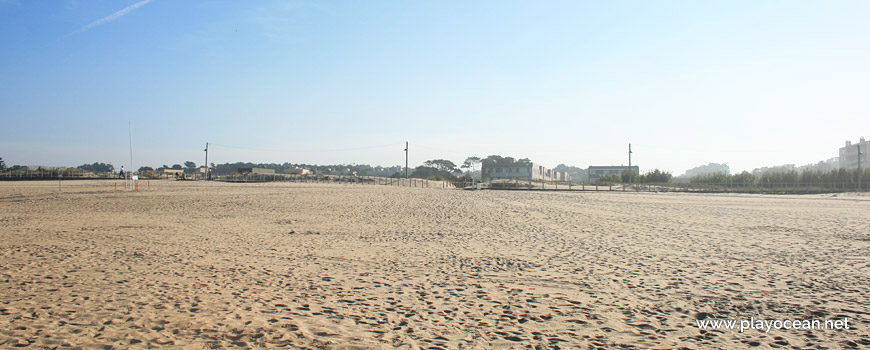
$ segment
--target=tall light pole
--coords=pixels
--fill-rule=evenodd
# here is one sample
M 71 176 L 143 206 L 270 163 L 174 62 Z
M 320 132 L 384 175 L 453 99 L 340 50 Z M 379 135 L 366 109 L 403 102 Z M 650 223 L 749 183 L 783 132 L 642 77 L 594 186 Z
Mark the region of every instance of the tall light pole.
M 406 147 L 404 150 L 406 154 L 406 165 L 405 170 L 406 180 L 409 176 L 408 175 L 408 143 L 406 140 Z

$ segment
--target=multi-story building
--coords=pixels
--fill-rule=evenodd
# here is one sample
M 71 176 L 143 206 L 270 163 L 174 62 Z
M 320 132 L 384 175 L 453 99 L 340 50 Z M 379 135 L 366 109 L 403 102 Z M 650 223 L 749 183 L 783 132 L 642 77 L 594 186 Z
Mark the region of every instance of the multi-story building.
M 608 175 L 614 175 L 621 176 L 623 172 L 630 169 L 635 174 L 639 174 L 639 167 L 635 165 L 630 167 L 628 166 L 589 166 L 588 173 L 589 181 L 594 183 L 598 181 L 602 177 Z
M 859 164 L 859 149 L 860 151 L 860 164 L 863 170 L 864 169 L 870 168 L 870 152 L 868 152 L 868 147 L 870 147 L 870 142 L 866 141 L 864 137 L 861 137 L 859 142 L 854 144 L 850 141 L 846 141 L 845 147 L 839 148 L 839 167 L 847 169 L 857 169 Z
M 568 178 L 567 174 L 556 172 L 552 170 L 535 163 L 511 162 L 503 162 L 505 163 L 482 164 L 481 176 L 484 181 L 489 181 L 501 179 L 526 180 L 561 181 L 568 181 L 561 178 Z

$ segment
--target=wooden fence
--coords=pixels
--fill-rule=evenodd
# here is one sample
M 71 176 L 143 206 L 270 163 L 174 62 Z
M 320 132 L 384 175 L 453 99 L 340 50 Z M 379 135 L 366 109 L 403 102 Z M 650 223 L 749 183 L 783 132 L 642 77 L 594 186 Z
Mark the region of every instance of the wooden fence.
M 815 193 L 861 192 L 870 190 L 870 182 L 769 183 L 754 183 L 750 184 L 732 183 L 686 184 L 609 184 L 603 183 L 595 184 L 547 181 L 512 180 L 498 180 L 480 183 L 439 181 L 411 178 L 395 178 L 367 176 L 321 175 L 268 174 L 234 174 L 228 175 L 213 176 L 213 180 L 228 182 L 278 182 L 323 183 L 358 185 L 375 185 L 420 188 L 461 188 L 470 189 L 475 188 L 499 190 L 591 191 L 650 192 L 728 193 L 810 194 Z M 118 179 L 118 175 L 111 173 L 93 173 L 72 168 L 60 169 L 10 170 L 0 171 L 0 181 L 51 180 Z M 140 179 L 151 179 L 166 178 L 157 173 L 142 173 Z M 186 174 L 184 180 L 204 180 L 204 174 Z
M 447 181 L 439 181 L 411 178 L 394 178 L 367 176 L 320 175 L 267 174 L 233 174 L 212 177 L 217 181 L 240 183 L 275 182 L 320 183 L 344 184 L 353 185 L 375 185 L 405 187 L 420 188 L 455 188 L 454 184 Z
M 701 193 L 756 193 L 779 194 L 801 194 L 824 193 L 856 192 L 870 191 L 870 183 L 844 182 L 818 183 L 769 183 L 749 184 L 727 183 L 695 184 L 622 184 L 618 183 L 610 184 L 606 183 L 590 184 L 584 183 L 552 182 L 513 180 L 499 180 L 482 183 L 482 188 L 497 190 L 530 190 L 563 191 L 608 191 L 631 192 L 678 192 Z M 469 182 L 462 187 L 472 186 Z
M 94 173 L 78 169 L 68 168 L 66 169 L 47 169 L 25 170 L 9 170 L 0 172 L 0 181 L 17 181 L 40 180 L 56 180 L 60 179 L 67 180 L 90 179 L 118 179 L 118 175 L 111 173 Z

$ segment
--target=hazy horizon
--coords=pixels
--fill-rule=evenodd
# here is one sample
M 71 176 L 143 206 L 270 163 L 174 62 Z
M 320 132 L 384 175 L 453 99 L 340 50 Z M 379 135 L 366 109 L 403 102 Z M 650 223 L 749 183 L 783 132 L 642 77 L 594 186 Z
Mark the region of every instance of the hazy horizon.
M 67 1 L 28 2 L 4 0 L 0 2 L 0 40 L 6 52 L 0 58 L 0 156 L 9 165 L 75 166 L 96 161 L 129 166 L 128 122 L 133 126 L 134 167 L 204 162 L 204 143 L 210 142 L 209 162 L 404 165 L 404 142 L 410 141 L 410 166 L 441 157 L 460 164 L 466 157 L 496 155 L 528 158 L 547 167 L 627 164 L 627 144 L 632 143 L 632 162 L 645 171 L 659 168 L 678 175 L 700 164 L 727 163 L 733 172 L 785 164 L 804 165 L 836 157 L 846 141 L 857 142 L 870 128 L 870 65 L 870 3 L 864 1 L 808 2 L 651 2 L 631 1 L 602 3 L 448 2 L 429 3 L 357 2 L 275 2 Z

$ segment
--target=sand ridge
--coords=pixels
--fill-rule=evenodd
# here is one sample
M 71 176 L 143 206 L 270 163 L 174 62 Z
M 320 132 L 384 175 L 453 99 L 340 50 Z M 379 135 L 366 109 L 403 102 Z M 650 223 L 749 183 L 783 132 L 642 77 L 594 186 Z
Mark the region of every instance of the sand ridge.
M 753 346 L 765 348 L 870 347 L 867 288 L 870 282 L 870 203 L 864 196 L 782 196 L 643 193 L 580 193 L 448 190 L 374 186 L 282 183 L 254 184 L 156 181 L 139 193 L 113 192 L 109 181 L 66 182 L 60 195 L 54 183 L 0 183 L 0 296 L 0 347 L 275 347 L 356 349 L 425 348 L 727 348 Z M 745 332 L 697 329 L 694 320 L 707 317 L 726 318 L 852 319 L 853 330 Z

